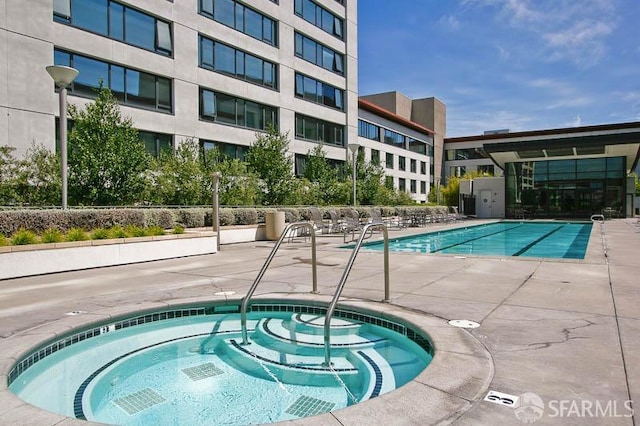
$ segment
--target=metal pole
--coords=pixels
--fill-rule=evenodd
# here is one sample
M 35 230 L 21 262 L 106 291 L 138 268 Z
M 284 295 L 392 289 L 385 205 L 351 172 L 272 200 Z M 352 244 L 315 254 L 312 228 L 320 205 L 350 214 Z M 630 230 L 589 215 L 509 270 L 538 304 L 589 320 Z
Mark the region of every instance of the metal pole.
M 352 179 L 353 183 L 353 205 L 355 208 L 356 204 L 356 163 L 357 149 L 354 149 L 352 153 L 352 159 L 353 175 Z
M 67 105 L 66 100 L 67 90 L 65 86 L 61 84 L 59 92 L 60 128 L 60 141 L 61 163 L 62 187 L 62 209 L 67 210 L 67 131 Z
M 217 251 L 220 251 L 220 232 L 219 209 L 219 179 L 222 173 L 218 172 L 214 172 L 212 175 L 213 179 L 213 223 L 216 234 L 217 247 Z

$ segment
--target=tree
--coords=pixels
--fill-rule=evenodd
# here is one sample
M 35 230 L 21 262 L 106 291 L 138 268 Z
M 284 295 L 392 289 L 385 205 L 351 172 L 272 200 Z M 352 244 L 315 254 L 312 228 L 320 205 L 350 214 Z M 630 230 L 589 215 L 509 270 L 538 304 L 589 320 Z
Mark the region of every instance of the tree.
M 248 150 L 246 157 L 248 169 L 257 175 L 264 185 L 263 190 L 264 196 L 263 203 L 267 205 L 278 205 L 290 203 L 294 197 L 294 178 L 292 170 L 292 159 L 287 155 L 289 143 L 288 134 L 281 134 L 273 125 L 269 125 L 266 133 L 257 133 L 255 141 Z
M 201 152 L 201 162 L 204 174 L 203 197 L 202 205 L 211 203 L 213 187 L 212 175 L 214 171 L 219 171 L 221 175 L 219 183 L 219 200 L 221 205 L 228 205 L 232 206 L 243 205 L 254 205 L 258 204 L 260 196 L 260 188 L 258 184 L 258 179 L 256 175 L 248 171 L 247 164 L 239 159 L 226 157 L 222 155 L 217 148 Z
M 15 203 L 17 195 L 16 190 L 16 160 L 13 156 L 13 152 L 16 148 L 5 145 L 6 146 L 0 146 L 0 205 L 7 205 Z
M 95 101 L 87 105 L 84 111 L 73 105 L 69 105 L 69 113 L 75 124 L 68 137 L 69 155 L 69 173 L 68 177 L 69 195 L 72 202 L 77 204 L 100 205 L 121 205 L 138 201 L 145 186 L 144 172 L 148 169 L 151 158 L 138 137 L 137 131 L 132 125 L 131 119 L 122 117 L 116 100 L 109 90 L 103 87 L 102 82 L 97 90 L 98 95 Z
M 163 150 L 158 159 L 152 159 L 150 170 L 147 176 L 149 180 L 147 194 L 148 199 L 154 204 L 183 205 L 193 205 L 201 203 L 204 173 L 199 156 L 197 142 L 192 137 L 183 141 L 173 150 Z
M 27 151 L 22 161 L 18 162 L 16 177 L 17 191 L 20 196 L 22 203 L 34 206 L 45 205 L 59 205 L 61 201 L 61 174 L 60 157 L 42 145 L 38 145 L 34 143 Z

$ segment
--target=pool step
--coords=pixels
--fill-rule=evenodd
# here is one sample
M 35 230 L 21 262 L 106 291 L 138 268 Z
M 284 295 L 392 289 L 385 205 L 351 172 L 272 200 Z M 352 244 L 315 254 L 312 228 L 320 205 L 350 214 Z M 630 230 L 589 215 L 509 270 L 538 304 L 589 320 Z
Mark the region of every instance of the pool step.
M 306 347 L 324 348 L 324 335 L 306 333 L 308 327 L 304 327 L 296 331 L 297 327 L 291 327 L 291 320 L 272 319 L 262 320 L 258 323 L 252 338 L 266 343 L 270 340 L 275 340 L 280 348 L 285 351 L 295 353 L 296 351 L 309 352 Z M 355 332 L 360 328 L 350 328 L 352 334 L 334 334 L 334 330 L 331 328 L 331 348 L 342 348 L 369 347 L 381 340 L 380 339 L 372 340 L 366 334 L 360 335 Z
M 309 334 L 322 335 L 324 334 L 324 324 L 325 316 L 323 315 L 305 314 L 296 314 L 292 316 L 291 320 L 286 322 L 286 327 L 293 331 Z M 366 324 L 350 320 L 333 317 L 331 320 L 330 328 L 332 337 L 341 335 L 354 334 L 358 332 L 361 328 L 366 327 Z

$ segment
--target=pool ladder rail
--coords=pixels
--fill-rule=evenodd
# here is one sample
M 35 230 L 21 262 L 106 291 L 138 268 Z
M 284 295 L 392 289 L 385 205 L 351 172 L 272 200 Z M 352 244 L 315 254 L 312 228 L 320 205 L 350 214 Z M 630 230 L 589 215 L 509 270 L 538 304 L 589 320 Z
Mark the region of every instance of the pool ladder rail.
M 383 302 L 389 302 L 390 298 L 389 279 L 389 246 L 387 225 L 381 222 L 373 222 L 364 226 L 351 254 L 333 297 L 325 315 L 324 326 L 324 361 L 323 366 L 330 368 L 330 323 L 337 304 L 356 258 L 365 238 L 366 233 L 377 228 L 381 229 L 384 239 L 384 287 L 385 294 Z M 241 307 L 241 321 L 242 345 L 248 345 L 247 324 L 247 310 L 249 302 L 279 248 L 286 237 L 292 231 L 302 228 L 308 229 L 311 236 L 312 266 L 312 293 L 317 294 L 317 275 L 316 242 L 315 230 L 310 222 L 296 222 L 288 225 L 284 230 L 276 243 L 242 302 Z

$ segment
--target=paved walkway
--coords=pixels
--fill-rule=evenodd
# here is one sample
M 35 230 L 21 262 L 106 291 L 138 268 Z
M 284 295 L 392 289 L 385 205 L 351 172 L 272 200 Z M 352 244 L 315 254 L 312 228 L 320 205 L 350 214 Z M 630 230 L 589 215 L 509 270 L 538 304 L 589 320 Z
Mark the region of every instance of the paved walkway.
M 441 347 L 451 363 L 450 379 L 439 387 L 440 394 L 429 402 L 389 394 L 377 398 L 389 406 L 382 413 L 371 412 L 369 402 L 320 417 L 306 419 L 300 424 L 364 424 L 409 424 L 453 423 L 459 425 L 522 424 L 513 409 L 482 400 L 489 389 L 513 395 L 533 392 L 544 402 L 544 415 L 534 424 L 635 425 L 627 401 L 640 401 L 640 267 L 640 229 L 636 227 L 636 219 L 618 219 L 594 226 L 586 259 L 581 261 L 510 258 L 489 258 L 391 253 L 391 304 L 438 319 L 467 319 L 481 323 L 480 328 L 462 332 L 476 345 L 489 353 L 491 367 L 478 371 L 455 362 L 456 351 L 447 350 L 446 332 L 434 335 L 437 358 Z M 24 403 L 6 391 L 6 374 L 18 354 L 43 339 L 43 334 L 65 330 L 105 311 L 120 312 L 188 301 L 212 299 L 215 292 L 234 291 L 239 298 L 245 294 L 274 243 L 258 242 L 223 246 L 219 254 L 0 281 L 0 376 L 0 423 L 11 425 L 87 424 L 76 420 L 52 416 Z M 283 245 L 257 292 L 300 294 L 310 292 L 310 247 L 301 241 Z M 361 251 L 343 293 L 348 298 L 378 301 L 384 298 L 381 253 Z M 338 247 L 341 239 L 320 236 L 318 250 L 319 290 L 323 294 L 332 296 L 350 253 Z M 66 312 L 85 311 L 84 315 L 69 317 Z M 404 232 L 425 232 L 425 228 Z

